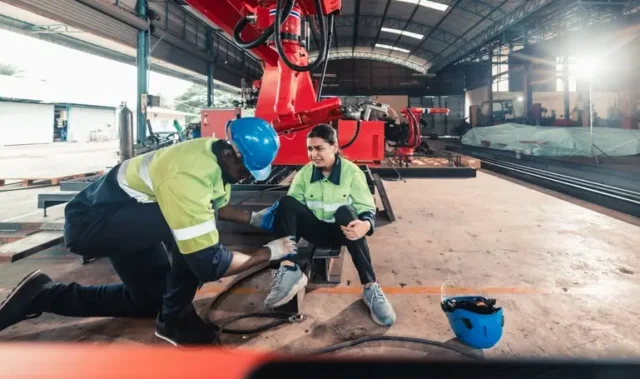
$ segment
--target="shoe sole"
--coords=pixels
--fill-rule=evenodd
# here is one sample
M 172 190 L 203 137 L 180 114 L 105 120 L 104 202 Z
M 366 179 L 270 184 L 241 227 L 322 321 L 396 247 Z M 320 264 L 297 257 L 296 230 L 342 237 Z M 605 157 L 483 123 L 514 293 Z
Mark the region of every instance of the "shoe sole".
M 166 342 L 167 342 L 175 347 L 180 347 L 180 345 L 176 342 L 167 337 L 162 335 L 156 331 L 155 333 L 154 333 L 156 337 Z
M 366 306 L 368 307 L 370 311 L 370 315 L 373 321 L 378 324 L 382 326 L 390 326 L 394 323 L 393 322 L 390 324 L 386 324 L 382 322 L 378 319 L 373 311 L 371 304 L 367 301 L 366 297 L 363 296 L 362 299 Z
M 22 279 L 13 289 L 5 299 L 0 304 L 0 315 L 5 308 L 11 301 L 20 290 L 33 279 L 42 274 L 43 274 L 41 270 L 36 270 Z M 12 325 L 9 325 L 5 327 L 0 327 L 0 331 L 5 329 Z
M 276 308 L 286 304 L 290 301 L 296 296 L 299 291 L 306 287 L 306 286 L 308 282 L 308 278 L 303 274 L 299 280 L 294 284 L 293 289 L 287 296 L 278 302 L 273 304 L 268 307 L 272 308 Z

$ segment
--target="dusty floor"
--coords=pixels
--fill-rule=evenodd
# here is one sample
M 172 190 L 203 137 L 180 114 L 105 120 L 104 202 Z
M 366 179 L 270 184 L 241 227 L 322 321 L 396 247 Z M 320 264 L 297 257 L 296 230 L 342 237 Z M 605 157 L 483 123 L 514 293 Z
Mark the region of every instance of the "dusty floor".
M 399 221 L 378 229 L 370 239 L 374 268 L 399 317 L 397 323 L 389 329 L 374 325 L 360 299 L 361 289 L 352 263 L 346 259 L 341 286 L 306 293 L 303 311 L 309 317 L 305 322 L 246 337 L 224 336 L 224 343 L 255 348 L 299 352 L 366 335 L 406 335 L 444 342 L 454 337 L 439 306 L 440 286 L 448 279 L 457 287 L 485 288 L 484 292 L 496 297 L 505 310 L 505 334 L 498 346 L 485 352 L 485 356 L 524 357 L 640 357 L 640 304 L 635 300 L 640 288 L 638 281 L 640 266 L 640 231 L 637 226 L 479 171 L 476 179 L 409 180 L 405 182 L 384 182 Z M 39 319 L 23 322 L 0 333 L 0 340 L 15 340 L 153 343 L 153 320 L 74 319 L 45 314 Z M 34 269 L 41 268 L 58 280 L 94 284 L 118 280 L 105 259 L 82 266 L 79 258 L 55 248 L 15 263 L 0 266 L 0 288 L 3 296 L 17 279 Z M 234 314 L 260 310 L 271 278 L 265 272 L 222 301 L 212 318 L 217 320 Z M 35 212 L 35 198 L 27 209 L 29 191 L 0 194 L 3 219 Z M 349 352 L 356 355 L 378 352 L 418 355 L 456 355 L 433 348 L 370 345 Z M 224 282 L 205 285 L 198 295 L 197 303 L 203 315 Z M 11 208 L 5 204 L 24 203 Z

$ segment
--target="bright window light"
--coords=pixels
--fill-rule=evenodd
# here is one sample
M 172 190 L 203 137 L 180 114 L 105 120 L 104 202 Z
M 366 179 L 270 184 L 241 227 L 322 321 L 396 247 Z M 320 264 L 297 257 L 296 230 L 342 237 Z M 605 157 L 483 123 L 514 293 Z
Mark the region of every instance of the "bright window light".
M 425 7 L 445 12 L 448 8 L 448 5 L 440 3 L 434 1 L 424 0 L 397 0 L 399 1 L 414 4 L 420 5 Z
M 401 30 L 397 29 L 382 27 L 380 31 L 385 32 L 396 34 L 413 38 L 417 39 L 421 39 L 420 40 L 424 38 L 424 35 L 416 33 Z
M 393 50 L 405 53 L 410 53 L 410 51 L 406 49 L 400 48 L 393 46 L 382 44 L 375 44 L 375 47 L 380 48 L 386 49 Z
M 600 64 L 596 58 L 592 57 L 582 57 L 577 60 L 575 68 L 578 75 L 588 78 L 591 78 L 599 69 Z
M 523 101 L 523 97 L 522 96 L 518 96 L 517 99 L 518 102 L 522 102 Z

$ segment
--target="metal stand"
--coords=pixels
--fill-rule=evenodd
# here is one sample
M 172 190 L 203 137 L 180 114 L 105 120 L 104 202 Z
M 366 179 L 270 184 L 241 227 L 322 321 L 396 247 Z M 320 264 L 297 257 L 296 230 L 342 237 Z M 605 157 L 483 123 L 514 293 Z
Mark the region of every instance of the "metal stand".
M 596 163 L 600 164 L 599 163 L 598 155 L 595 154 L 595 149 L 599 150 L 603 154 L 599 154 L 606 156 L 610 158 L 604 151 L 594 144 L 593 129 L 593 113 L 594 115 L 592 104 L 592 81 L 590 77 L 588 81 L 589 85 L 589 108 L 590 114 L 589 112 L 590 134 L 590 144 L 589 148 L 591 157 L 595 159 Z M 579 154 L 588 149 L 583 149 L 568 157 L 570 158 Z

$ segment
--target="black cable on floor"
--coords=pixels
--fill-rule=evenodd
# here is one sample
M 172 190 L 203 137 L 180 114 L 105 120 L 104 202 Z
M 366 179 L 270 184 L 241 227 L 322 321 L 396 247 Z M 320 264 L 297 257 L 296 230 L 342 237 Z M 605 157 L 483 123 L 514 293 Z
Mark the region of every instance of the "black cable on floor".
M 356 346 L 367 342 L 384 341 L 406 342 L 419 344 L 433 346 L 453 351 L 466 357 L 477 360 L 483 359 L 482 358 L 454 346 L 447 345 L 443 343 L 426 339 L 401 336 L 368 336 L 340 343 L 329 346 L 303 354 L 301 355 L 321 355 Z
M 280 312 L 255 312 L 232 317 L 220 325 L 218 325 L 211 321 L 209 321 L 217 330 L 216 344 L 222 345 L 220 339 L 220 335 L 224 333 L 238 335 L 252 334 L 261 332 L 286 324 L 301 322 L 307 319 L 305 315 L 292 313 Z M 483 358 L 467 352 L 462 349 L 439 342 L 426 339 L 400 336 L 368 336 L 332 345 L 300 355 L 319 355 L 326 354 L 340 350 L 357 346 L 364 343 L 379 341 L 389 341 L 413 343 L 437 347 L 449 350 L 460 354 L 468 358 L 479 360 Z M 239 284 L 269 268 L 269 264 L 265 264 L 250 271 L 239 275 L 233 282 L 216 296 L 210 305 L 207 311 L 207 319 L 209 319 L 210 313 L 215 309 L 215 305 L 233 289 Z M 247 318 L 272 318 L 277 319 L 270 323 L 251 329 L 229 329 L 228 325 L 239 320 Z

